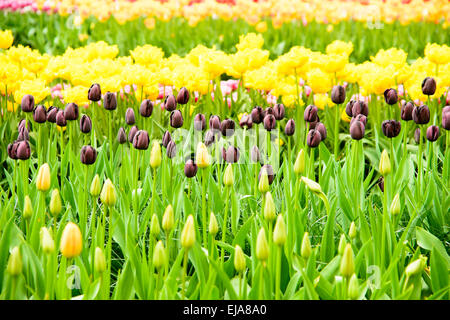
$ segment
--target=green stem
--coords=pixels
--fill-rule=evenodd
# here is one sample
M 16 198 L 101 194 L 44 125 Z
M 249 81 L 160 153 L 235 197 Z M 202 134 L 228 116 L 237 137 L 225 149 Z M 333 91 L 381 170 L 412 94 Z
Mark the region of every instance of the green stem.
M 202 170 L 202 217 L 203 245 L 206 249 L 207 243 L 207 236 L 206 229 L 207 231 L 206 214 L 206 184 L 207 170 L 206 168 Z
M 340 110 L 339 105 L 335 105 L 335 129 L 334 146 L 335 160 L 337 161 L 339 149 L 339 108 Z
M 226 236 L 227 230 L 228 210 L 229 203 L 230 189 L 229 187 L 226 187 L 226 197 L 225 208 L 222 226 L 222 242 L 225 243 Z M 223 265 L 224 259 L 224 248 L 222 245 L 221 252 L 221 261 Z
M 276 265 L 276 286 L 275 284 L 276 289 L 275 300 L 280 300 L 281 288 L 280 289 L 281 271 L 281 261 L 282 247 L 280 246 L 278 246 L 277 251 L 277 255 L 276 260 L 277 258 Z

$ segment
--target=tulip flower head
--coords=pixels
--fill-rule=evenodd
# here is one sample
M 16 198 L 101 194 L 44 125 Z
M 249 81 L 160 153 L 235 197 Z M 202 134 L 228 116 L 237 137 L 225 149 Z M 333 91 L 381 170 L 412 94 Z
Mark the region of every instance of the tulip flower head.
M 36 186 L 39 191 L 44 192 L 50 189 L 50 185 L 51 180 L 50 175 L 50 169 L 48 164 L 44 163 L 39 169 L 36 181 Z
M 240 246 L 238 245 L 237 244 L 235 248 L 234 259 L 234 264 L 235 270 L 239 273 L 243 273 L 245 270 L 246 266 L 246 262 L 244 254 Z
M 181 234 L 181 243 L 182 247 L 188 250 L 193 247 L 194 244 L 196 239 L 194 220 L 193 215 L 189 215 L 187 219 Z
M 82 237 L 81 232 L 78 226 L 74 222 L 69 222 L 65 227 L 62 234 L 60 244 L 60 250 L 63 256 L 68 259 L 76 257 L 81 253 L 82 249 Z
M 210 164 L 210 157 L 207 148 L 204 143 L 200 142 L 199 142 L 197 147 L 196 158 L 196 163 L 199 168 L 204 169 L 202 168 L 207 168 Z
M 150 158 L 150 166 L 154 169 L 158 168 L 160 166 L 161 162 L 161 148 L 159 142 L 155 141 L 153 141 Z
M 116 202 L 117 199 L 115 187 L 110 179 L 107 179 L 104 184 L 100 195 L 100 200 L 101 198 L 102 203 L 108 206 L 114 206 Z

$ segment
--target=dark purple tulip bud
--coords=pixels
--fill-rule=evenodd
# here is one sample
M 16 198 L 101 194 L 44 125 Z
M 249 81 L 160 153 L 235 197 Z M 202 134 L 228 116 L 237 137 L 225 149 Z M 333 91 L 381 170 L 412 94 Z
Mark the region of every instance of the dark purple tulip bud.
M 33 111 L 35 102 L 34 103 L 34 98 L 32 95 L 26 94 L 22 99 L 21 104 L 21 108 L 23 112 L 31 112 Z
M 167 150 L 166 151 L 167 157 L 171 159 L 175 157 L 176 153 L 176 145 L 174 141 L 172 140 L 170 140 L 167 146 Z
M 128 140 L 131 144 L 133 141 L 134 137 L 139 130 L 137 126 L 133 126 L 130 130 L 128 136 Z
M 340 85 L 337 85 L 333 87 L 331 95 L 331 99 L 333 103 L 338 104 L 338 105 L 343 103 L 345 101 L 346 95 L 345 89 L 344 87 Z
M 317 147 L 320 143 L 322 139 L 321 135 L 319 131 L 315 129 L 311 129 L 313 130 L 310 130 L 307 136 L 307 145 L 312 148 L 313 148 Z
M 21 126 L 19 129 L 19 131 L 17 141 L 24 141 L 22 140 L 28 141 L 29 139 L 29 133 L 28 129 L 25 126 Z
M 384 179 L 382 175 L 378 180 L 378 183 L 377 183 L 381 191 L 384 192 Z
M 273 183 L 274 179 L 274 172 L 272 166 L 267 164 L 262 166 L 259 172 L 258 179 L 259 182 L 262 173 L 264 169 L 266 170 L 268 178 L 269 184 L 270 186 Z
M 94 163 L 95 163 L 97 157 L 97 153 L 96 149 L 89 145 L 86 145 L 82 147 L 80 155 L 80 159 L 83 164 L 90 165 Z
M 414 133 L 414 139 L 417 145 L 418 144 L 420 143 L 420 128 L 417 128 Z
M 177 105 L 176 100 L 174 95 L 167 95 L 164 102 L 164 107 L 167 111 L 171 112 L 175 110 Z
M 265 116 L 270 115 L 268 114 L 274 115 L 274 111 L 272 107 L 268 107 L 264 110 L 263 111 L 262 115 L 264 120 Z
M 64 110 L 59 110 L 56 115 L 56 124 L 61 127 L 65 127 L 67 124 L 65 117 L 65 115 Z
M 317 107 L 313 105 L 310 105 L 306 107 L 304 113 L 304 120 L 308 122 L 315 122 L 317 119 L 317 115 L 318 109 Z
M 174 128 L 178 128 L 182 127 L 183 123 L 183 118 L 181 113 L 179 110 L 175 110 L 171 112 L 170 117 L 170 125 Z
M 184 171 L 185 175 L 187 178 L 191 178 L 195 176 L 197 172 L 198 168 L 197 166 L 192 159 L 189 159 L 185 164 Z
M 327 136 L 327 131 L 325 126 L 322 122 L 318 122 L 316 126 L 315 125 L 315 130 L 319 131 L 321 136 L 321 141 L 325 140 Z
M 274 117 L 275 115 L 276 120 L 282 120 L 285 116 L 285 108 L 283 104 L 276 104 L 274 108 L 273 107 L 274 113 Z
M 434 125 L 428 127 L 426 134 L 426 138 L 431 142 L 433 142 L 437 140 L 439 136 L 439 127 Z
M 286 124 L 285 129 L 285 134 L 288 136 L 292 136 L 295 132 L 295 123 L 294 119 L 289 119 Z
M 118 131 L 117 140 L 120 143 L 118 144 L 123 144 L 127 141 L 127 137 L 125 131 L 126 130 L 122 127 L 120 127 Z
M 125 118 L 127 125 L 134 125 L 135 123 L 135 114 L 133 109 L 132 108 L 128 108 L 126 111 Z
M 347 103 L 345 111 L 346 113 L 349 117 L 353 117 L 353 113 L 352 109 L 354 104 L 355 104 L 356 101 L 355 100 L 351 100 Z
M 229 146 L 228 149 L 223 148 L 222 150 L 222 154 L 223 160 L 227 162 L 228 163 L 236 163 L 238 160 L 240 155 L 239 151 L 236 147 L 232 146 Z
M 235 127 L 235 123 L 233 120 L 229 119 L 226 119 L 222 121 L 220 125 L 220 130 L 223 136 L 232 136 L 234 133 Z
M 146 100 L 143 100 L 140 106 L 139 112 L 141 116 L 145 117 L 149 117 L 152 115 L 153 109 L 153 102 L 148 99 L 144 99 Z
M 30 158 L 31 152 L 30 146 L 28 141 L 27 140 L 23 140 L 19 142 L 16 143 L 18 144 L 17 146 L 16 155 L 17 159 L 22 160 L 26 160 Z
M 382 124 L 382 131 L 385 136 L 389 138 L 397 137 L 400 132 L 401 128 L 401 124 L 399 121 L 393 120 L 384 120 Z
M 18 125 L 18 130 L 19 132 L 21 128 L 27 128 L 28 130 L 31 129 L 31 123 L 25 119 L 24 119 L 20 120 L 20 121 Z
M 450 130 L 450 106 L 447 106 L 443 108 L 442 115 L 442 127 L 446 130 Z
M 253 108 L 251 112 L 251 116 L 252 120 L 253 123 L 258 124 L 262 122 L 264 117 L 263 118 L 263 113 L 264 113 L 262 108 L 258 106 L 254 108 Z
M 92 128 L 92 123 L 90 117 L 86 115 L 82 115 L 82 116 L 80 119 L 80 129 L 82 133 L 90 133 L 90 132 Z
M 178 104 L 184 105 L 188 103 L 190 95 L 189 96 L 189 91 L 184 87 L 182 87 L 178 93 L 177 98 L 176 100 Z
M 384 94 L 385 102 L 390 105 L 393 105 L 397 103 L 398 101 L 398 97 L 397 92 L 395 89 L 391 88 L 386 90 L 385 89 Z
M 52 106 L 47 110 L 47 121 L 51 123 L 56 123 L 56 117 L 57 113 L 59 110 L 59 108 Z
M 259 150 L 257 146 L 253 146 L 251 150 L 251 153 L 250 158 L 252 162 L 256 163 L 261 161 L 261 155 Z
M 43 105 L 38 105 L 33 111 L 33 118 L 35 122 L 40 123 L 45 123 L 47 118 L 45 105 L 44 107 Z
M 315 129 L 318 123 L 320 123 L 320 120 L 318 116 L 317 115 L 316 121 L 310 122 L 309 123 L 309 130 L 314 129 Z
M 368 104 L 364 101 L 361 100 L 356 102 L 352 105 L 352 116 L 355 117 L 360 114 L 362 114 L 366 116 L 367 118 L 369 110 L 368 109 Z
M 194 118 L 194 129 L 198 131 L 203 131 L 206 127 L 206 119 L 204 115 L 202 114 L 196 114 Z
M 64 116 L 66 121 L 70 121 L 77 120 L 79 116 L 79 112 L 77 104 L 73 103 L 68 103 L 65 108 L 64 111 Z
M 17 150 L 19 143 L 17 142 L 13 142 L 12 144 L 8 144 L 7 149 L 8 156 L 13 160 L 17 160 Z
M 164 148 L 167 148 L 167 146 L 171 140 L 172 140 L 171 135 L 169 131 L 165 131 L 165 132 L 162 139 L 162 144 Z
M 355 120 L 350 126 L 350 135 L 352 139 L 356 140 L 360 140 L 364 137 L 365 131 L 365 126 L 361 121 Z
M 242 128 L 247 127 L 248 129 L 252 128 L 252 123 L 253 125 L 252 119 L 250 115 L 244 114 L 239 122 L 240 127 Z
M 414 107 L 414 104 L 411 102 L 405 102 L 407 103 L 403 103 L 401 109 L 401 119 L 405 121 L 409 121 L 412 120 L 412 115 Z
M 264 118 L 263 124 L 264 122 L 264 127 L 267 131 L 271 131 L 271 130 L 275 129 L 276 125 L 276 120 L 274 115 L 272 114 L 267 114 Z
M 133 147 L 139 150 L 145 150 L 148 148 L 149 144 L 149 136 L 147 131 L 143 130 L 139 130 L 134 136 L 133 141 Z
M 430 111 L 427 105 L 423 105 L 421 106 L 417 106 L 413 109 L 412 116 L 413 119 L 416 124 L 426 124 L 429 122 L 430 118 Z
M 434 78 L 430 77 L 427 77 L 423 80 L 422 85 L 422 90 L 423 94 L 428 95 L 434 95 L 434 94 L 436 90 L 436 82 Z
M 99 84 L 95 83 L 96 84 L 92 84 L 88 91 L 88 100 L 96 102 L 101 100 L 101 88 Z
M 220 131 L 220 122 L 221 124 L 220 118 L 216 115 L 211 115 L 209 120 L 209 124 L 210 128 L 211 129 L 215 131 Z
M 103 100 L 103 104 L 105 109 L 111 111 L 116 109 L 117 107 L 117 99 L 115 94 L 109 91 L 105 93 Z
M 215 135 L 213 130 L 208 130 L 205 134 L 205 146 L 209 147 L 211 145 L 215 142 Z
M 362 114 L 358 114 L 357 116 L 352 118 L 350 122 L 350 126 L 351 126 L 353 122 L 358 121 L 362 122 L 365 127 L 367 123 L 367 118 L 366 116 Z

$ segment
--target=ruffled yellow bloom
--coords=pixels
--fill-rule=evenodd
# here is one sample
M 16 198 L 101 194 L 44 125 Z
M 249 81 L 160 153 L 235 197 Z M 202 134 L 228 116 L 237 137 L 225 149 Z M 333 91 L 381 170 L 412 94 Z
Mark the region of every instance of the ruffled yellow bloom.
M 250 33 L 248 34 L 239 36 L 239 43 L 235 47 L 239 50 L 237 51 L 242 51 L 246 49 L 261 49 L 264 43 L 264 40 L 261 34 Z
M 314 69 L 307 73 L 307 83 L 311 88 L 314 93 L 325 93 L 331 90 L 332 86 L 332 81 L 329 75 L 321 70 L 319 69 Z
M 435 43 L 432 44 L 428 43 L 425 48 L 425 49 L 424 53 L 428 60 L 435 64 L 445 64 L 450 63 L 450 47 L 444 44 L 445 45 L 439 45 Z
M 329 55 L 333 54 L 350 56 L 350 55 L 353 51 L 353 43 L 351 42 L 345 42 L 340 40 L 336 40 L 326 46 L 326 53 Z
M 327 104 L 328 107 L 332 107 L 335 105 L 332 101 L 331 98 L 329 98 L 327 94 L 315 94 L 314 97 L 314 105 L 316 105 L 319 109 L 323 110 Z

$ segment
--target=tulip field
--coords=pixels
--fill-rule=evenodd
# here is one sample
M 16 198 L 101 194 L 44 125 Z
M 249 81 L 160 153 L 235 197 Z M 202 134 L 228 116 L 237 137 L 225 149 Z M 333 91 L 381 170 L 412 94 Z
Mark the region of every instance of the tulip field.
M 146 1 L 138 0 L 0 0 L 0 300 L 448 300 L 450 296 L 450 4 L 447 0 L 376 1 L 260 0 Z

